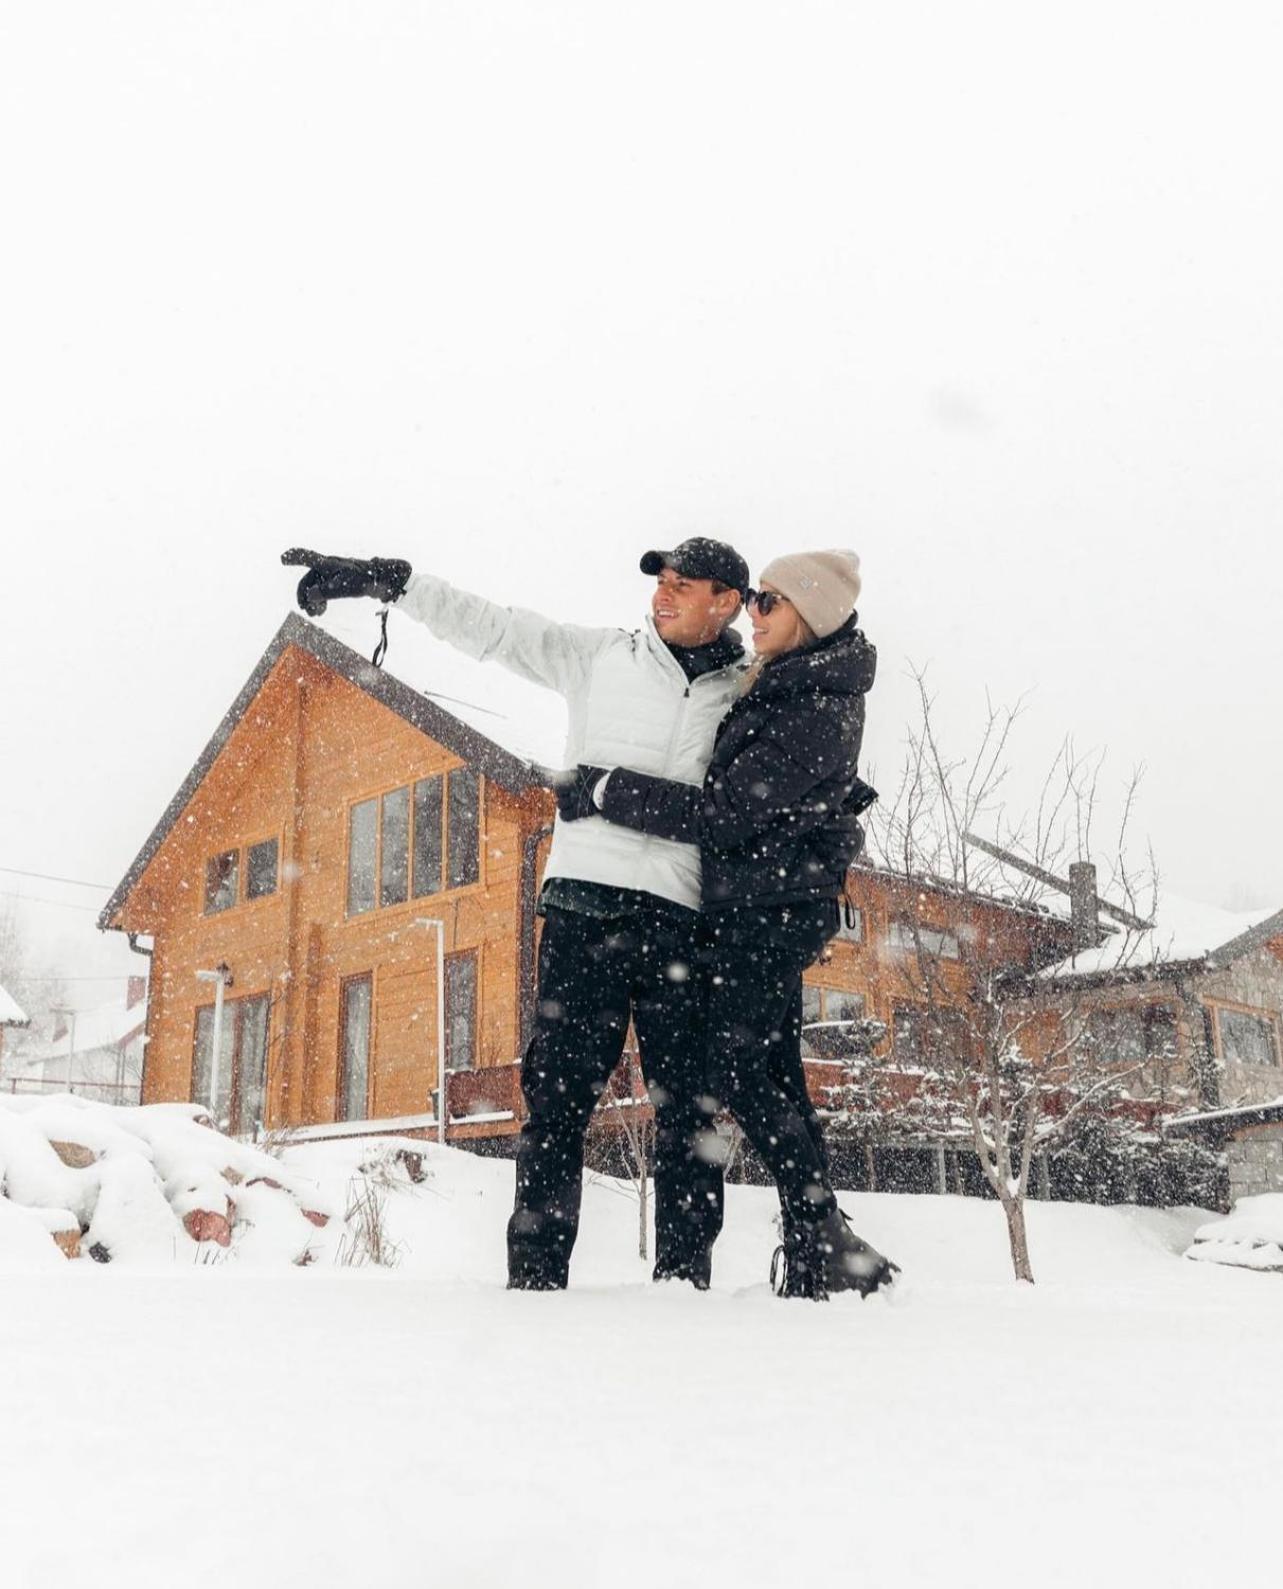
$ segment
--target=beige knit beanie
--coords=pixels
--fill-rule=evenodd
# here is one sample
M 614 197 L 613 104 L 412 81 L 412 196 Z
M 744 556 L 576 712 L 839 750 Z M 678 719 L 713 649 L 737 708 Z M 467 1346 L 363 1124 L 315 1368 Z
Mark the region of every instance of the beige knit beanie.
M 854 612 L 861 588 L 858 555 L 850 550 L 824 550 L 790 555 L 775 559 L 762 570 L 759 583 L 772 585 L 787 597 L 817 638 L 823 639 L 837 631 Z

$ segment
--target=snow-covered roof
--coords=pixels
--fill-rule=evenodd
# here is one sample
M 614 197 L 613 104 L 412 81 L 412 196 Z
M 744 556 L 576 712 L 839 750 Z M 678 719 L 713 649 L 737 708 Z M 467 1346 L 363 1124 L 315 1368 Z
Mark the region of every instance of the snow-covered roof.
M 1042 972 L 1045 978 L 1098 976 L 1122 969 L 1137 970 L 1147 966 L 1177 962 L 1232 959 L 1269 937 L 1272 928 L 1283 936 L 1283 909 L 1233 912 L 1164 892 L 1159 899 L 1154 928 L 1141 932 L 1116 927 L 1104 942 Z
M 24 1026 L 29 1024 L 28 1018 L 17 1002 L 4 988 L 0 986 L 0 1026 Z

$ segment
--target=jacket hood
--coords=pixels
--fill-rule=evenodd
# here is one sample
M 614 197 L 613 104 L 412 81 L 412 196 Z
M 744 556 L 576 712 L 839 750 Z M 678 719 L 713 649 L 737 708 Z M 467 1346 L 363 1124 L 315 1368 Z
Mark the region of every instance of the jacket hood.
M 877 652 L 858 626 L 854 615 L 832 635 L 809 646 L 787 653 L 766 663 L 750 694 L 763 698 L 777 699 L 801 694 L 864 695 L 872 688 L 876 673 Z

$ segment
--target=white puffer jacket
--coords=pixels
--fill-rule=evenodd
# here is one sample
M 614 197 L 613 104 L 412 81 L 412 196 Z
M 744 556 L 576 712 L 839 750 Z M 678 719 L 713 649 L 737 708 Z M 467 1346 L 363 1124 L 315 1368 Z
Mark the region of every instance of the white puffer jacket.
M 730 665 L 690 682 L 647 618 L 642 631 L 563 625 L 527 610 L 502 607 L 431 576 L 413 575 L 396 608 L 423 623 L 436 636 L 477 660 L 495 660 L 522 677 L 554 689 L 566 698 L 570 713 L 564 765 L 622 766 L 699 786 L 703 781 L 718 724 L 738 693 L 743 665 Z M 566 824 L 558 818 L 544 878 L 561 877 L 644 891 L 695 909 L 700 905 L 700 860 L 696 846 L 653 837 L 593 817 Z

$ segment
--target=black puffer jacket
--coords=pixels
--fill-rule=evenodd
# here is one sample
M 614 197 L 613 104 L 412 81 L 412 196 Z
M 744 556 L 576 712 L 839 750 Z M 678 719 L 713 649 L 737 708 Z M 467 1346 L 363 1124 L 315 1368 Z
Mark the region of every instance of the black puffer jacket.
M 610 773 L 601 810 L 606 819 L 661 837 L 700 844 L 704 903 L 710 909 L 748 903 L 784 903 L 837 895 L 864 838 L 857 816 L 873 796 L 856 774 L 864 723 L 864 698 L 874 681 L 877 653 L 852 619 L 831 637 L 767 662 L 750 691 L 735 702 L 721 724 L 703 789 L 619 768 Z

